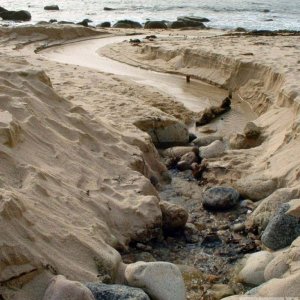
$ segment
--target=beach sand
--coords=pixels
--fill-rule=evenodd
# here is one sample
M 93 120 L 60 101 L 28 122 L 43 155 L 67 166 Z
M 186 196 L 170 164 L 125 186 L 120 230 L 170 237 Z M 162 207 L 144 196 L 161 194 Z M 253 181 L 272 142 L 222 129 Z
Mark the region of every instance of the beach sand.
M 167 94 L 148 86 L 144 86 L 122 77 L 87 68 L 47 60 L 42 54 L 33 52 L 39 47 L 73 40 L 124 34 L 124 31 L 116 30 L 97 31 L 77 26 L 30 26 L 14 28 L 0 28 L 1 54 L 0 80 L 1 194 L 0 210 L 1 238 L 1 254 L 0 291 L 5 299 L 41 299 L 50 280 L 56 274 L 63 274 L 69 279 L 84 282 L 98 280 L 97 276 L 109 276 L 112 282 L 117 282 L 122 259 L 117 251 L 126 249 L 130 241 L 146 241 L 157 235 L 162 221 L 158 192 L 149 180 L 154 177 L 162 182 L 166 176 L 167 169 L 160 161 L 158 153 L 145 129 L 152 122 L 159 120 L 159 126 L 188 124 L 196 115 Z M 259 201 L 281 188 L 299 189 L 300 161 L 299 120 L 300 36 L 266 36 L 228 35 L 225 31 L 199 31 L 158 31 L 151 34 L 164 34 L 159 39 L 142 43 L 135 48 L 128 42 L 105 47 L 100 52 L 109 57 L 133 65 L 160 71 L 188 75 L 234 92 L 249 103 L 258 117 L 254 122 L 263 129 L 264 140 L 257 148 L 229 150 L 221 157 L 210 159 L 212 173 L 221 167 L 228 171 L 219 178 L 219 183 L 233 185 L 248 199 L 254 194 Z M 265 218 L 270 216 L 274 209 L 264 208 Z M 260 217 L 252 221 L 259 224 Z

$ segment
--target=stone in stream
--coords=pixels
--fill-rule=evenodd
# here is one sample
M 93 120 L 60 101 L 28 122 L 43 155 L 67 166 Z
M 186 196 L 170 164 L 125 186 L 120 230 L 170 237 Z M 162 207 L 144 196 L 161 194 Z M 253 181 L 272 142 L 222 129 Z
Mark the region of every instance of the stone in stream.
M 181 171 L 192 169 L 192 164 L 195 163 L 201 163 L 201 158 L 199 155 L 199 148 L 197 147 L 193 147 L 191 152 L 186 153 L 183 155 L 181 157 L 178 163 L 177 164 L 177 169 Z
M 99 28 L 97 27 L 104 28 L 110 28 L 111 27 L 111 23 L 109 22 L 103 22 L 99 24 L 95 27 Z
M 297 217 L 291 216 L 285 213 L 290 209 L 290 205 L 287 203 L 282 205 L 281 205 L 273 217 L 268 224 L 262 235 L 261 239 L 264 245 L 273 250 L 277 250 L 289 246 L 300 234 L 300 219 Z
M 127 265 L 124 273 L 126 282 L 131 286 L 141 288 L 153 299 L 160 300 L 186 300 L 186 295 L 184 282 L 180 271 L 178 267 L 172 263 L 164 262 L 137 262 L 132 264 Z
M 217 186 L 219 187 L 215 187 L 211 188 L 204 192 L 203 196 L 203 200 L 202 203 L 204 208 L 208 210 L 225 210 L 233 207 L 238 204 L 239 198 L 239 193 L 234 189 L 230 187 Z
M 141 289 L 127 286 L 123 285 L 115 284 L 110 285 L 101 283 L 87 283 L 86 285 L 91 291 L 95 299 L 96 300 L 150 300 L 149 296 Z
M 193 144 L 199 147 L 203 146 L 207 146 L 213 142 L 217 140 L 223 141 L 223 137 L 219 135 L 203 135 L 193 140 L 192 143 Z
M 70 300 L 68 299 L 77 300 L 95 300 L 95 299 L 91 291 L 81 283 L 76 281 L 71 281 L 67 279 L 63 276 L 62 275 L 58 275 L 53 278 L 47 288 L 43 297 L 43 300 Z
M 225 151 L 225 143 L 219 140 L 216 140 L 207 146 L 203 146 L 199 148 L 201 158 L 214 158 L 222 155 Z
M 160 207 L 162 212 L 162 217 L 163 229 L 167 231 L 171 231 L 181 229 L 183 229 L 188 219 L 188 212 L 182 207 L 178 205 L 170 203 L 165 201 L 161 201 L 160 203 Z

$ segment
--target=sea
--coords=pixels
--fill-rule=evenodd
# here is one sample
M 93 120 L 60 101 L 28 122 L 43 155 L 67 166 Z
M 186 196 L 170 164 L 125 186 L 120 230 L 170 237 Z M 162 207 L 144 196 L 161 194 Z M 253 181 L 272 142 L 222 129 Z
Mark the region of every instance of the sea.
M 0 6 L 10 10 L 28 10 L 32 16 L 32 20 L 24 23 L 30 24 L 34 24 L 40 21 L 47 21 L 54 19 L 62 21 L 78 22 L 88 18 L 92 21 L 91 25 L 96 25 L 107 20 L 113 24 L 118 20 L 129 19 L 143 23 L 149 20 L 158 20 L 175 21 L 177 17 L 184 16 L 206 17 L 211 20 L 207 24 L 209 27 L 221 29 L 234 29 L 238 27 L 242 27 L 248 30 L 300 30 L 300 0 L 266 0 L 262 1 L 256 0 L 173 0 L 169 1 L 155 0 L 54 0 L 50 1 L 40 0 L 0 0 Z M 60 11 L 47 11 L 43 8 L 47 5 L 59 5 Z M 12 22 L 0 21 L 1 24 L 20 25 Z M 104 10 L 105 7 L 112 8 L 110 11 Z

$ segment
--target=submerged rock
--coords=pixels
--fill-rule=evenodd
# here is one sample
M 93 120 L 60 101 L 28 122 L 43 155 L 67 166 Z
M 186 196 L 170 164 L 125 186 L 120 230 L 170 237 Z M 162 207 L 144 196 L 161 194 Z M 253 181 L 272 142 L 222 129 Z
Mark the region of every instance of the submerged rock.
M 191 27 L 195 28 L 204 29 L 207 27 L 201 22 L 190 20 L 177 20 L 179 21 L 175 21 L 170 24 L 170 28 L 175 29 L 186 28 Z
M 158 300 L 186 300 L 185 288 L 182 276 L 180 271 L 178 267 L 172 263 L 164 262 L 151 262 L 147 263 L 143 262 L 136 262 L 127 266 L 125 270 L 125 279 L 130 286 L 141 288 L 152 298 Z
M 264 245 L 273 250 L 277 250 L 285 247 L 290 245 L 300 234 L 300 219 L 296 217 L 286 214 L 290 207 L 290 204 L 283 204 L 278 210 L 275 215 L 270 221 L 264 231 L 261 239 Z
M 149 296 L 141 289 L 137 288 L 135 288 L 123 285 L 114 284 L 110 285 L 101 283 L 89 283 L 85 285 L 91 290 L 91 291 L 95 299 L 96 300 L 150 300 Z
M 109 22 L 103 22 L 99 24 L 95 27 L 107 28 L 110 28 L 111 27 L 111 23 Z
M 220 187 L 215 187 L 211 188 L 204 192 L 203 197 L 203 201 L 202 203 L 204 208 L 208 210 L 225 210 L 231 208 L 237 204 L 239 200 L 239 193 L 234 189 L 230 187 L 226 187 L 218 186 Z
M 70 300 L 68 299 L 77 300 L 95 300 L 95 299 L 91 291 L 81 283 L 80 282 L 67 280 L 64 276 L 60 275 L 53 277 L 44 295 L 43 300 Z

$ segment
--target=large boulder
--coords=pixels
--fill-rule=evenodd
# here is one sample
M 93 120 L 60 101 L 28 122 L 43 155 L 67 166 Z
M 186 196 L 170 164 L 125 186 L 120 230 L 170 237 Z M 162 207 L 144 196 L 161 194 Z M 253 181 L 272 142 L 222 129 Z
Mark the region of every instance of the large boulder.
M 269 262 L 264 271 L 264 277 L 266 281 L 270 280 L 274 278 L 278 278 L 282 277 L 285 272 L 288 271 L 289 267 L 288 260 L 289 262 L 289 258 L 288 253 L 284 252 L 280 252 L 282 253 L 277 254 L 275 258 Z
M 249 256 L 248 257 L 242 269 L 241 270 L 238 275 L 238 279 L 239 281 L 247 284 L 256 286 L 261 284 L 261 283 L 265 282 L 264 272 L 266 267 L 269 263 L 274 257 L 275 256 L 271 253 L 267 251 L 259 251 L 261 252 L 254 253 Z
M 96 27 L 105 28 L 110 28 L 111 27 L 111 23 L 107 21 L 105 22 L 103 22 L 97 25 Z
M 130 286 L 141 288 L 153 299 L 158 300 L 185 300 L 186 298 L 185 287 L 183 279 L 180 271 L 178 267 L 172 263 L 164 262 L 136 262 L 127 266 L 125 270 L 125 279 Z
M 64 276 L 60 275 L 58 275 L 53 278 L 50 283 L 44 294 L 43 300 L 71 300 L 69 299 L 76 300 L 95 300 L 95 299 L 91 291 L 81 283 L 79 282 L 67 280 Z
M 234 189 L 230 187 L 226 187 L 218 186 L 220 187 L 215 187 L 211 188 L 204 192 L 203 197 L 202 203 L 204 208 L 210 210 L 225 210 L 230 208 L 236 205 L 239 201 L 239 193 Z
M 300 225 L 299 218 L 286 214 L 290 207 L 291 206 L 287 203 L 280 207 L 275 215 L 270 221 L 264 231 L 261 239 L 264 245 L 273 250 L 277 250 L 285 247 L 290 245 L 300 234 Z
M 114 284 L 110 285 L 101 283 L 89 283 L 85 285 L 88 287 L 86 288 L 90 289 L 93 295 L 96 300 L 150 300 L 149 296 L 141 289 L 137 288 L 135 288 L 123 285 Z
M 4 20 L 21 21 L 27 21 L 31 20 L 31 14 L 27 11 L 23 10 L 17 11 L 13 11 L 3 10 L 3 7 L 1 12 L 0 10 L 0 18 L 2 18 Z
M 130 20 L 119 20 L 121 21 L 117 21 L 113 26 L 115 28 L 142 28 L 142 25 L 140 23 Z
M 165 22 L 163 21 L 147 21 L 144 26 L 145 29 L 166 29 L 168 28 Z
M 162 219 L 163 229 L 167 231 L 171 231 L 181 229 L 183 229 L 188 219 L 188 212 L 182 207 L 178 205 L 170 203 L 165 201 L 161 201 L 160 203 L 160 207 L 162 212 Z

